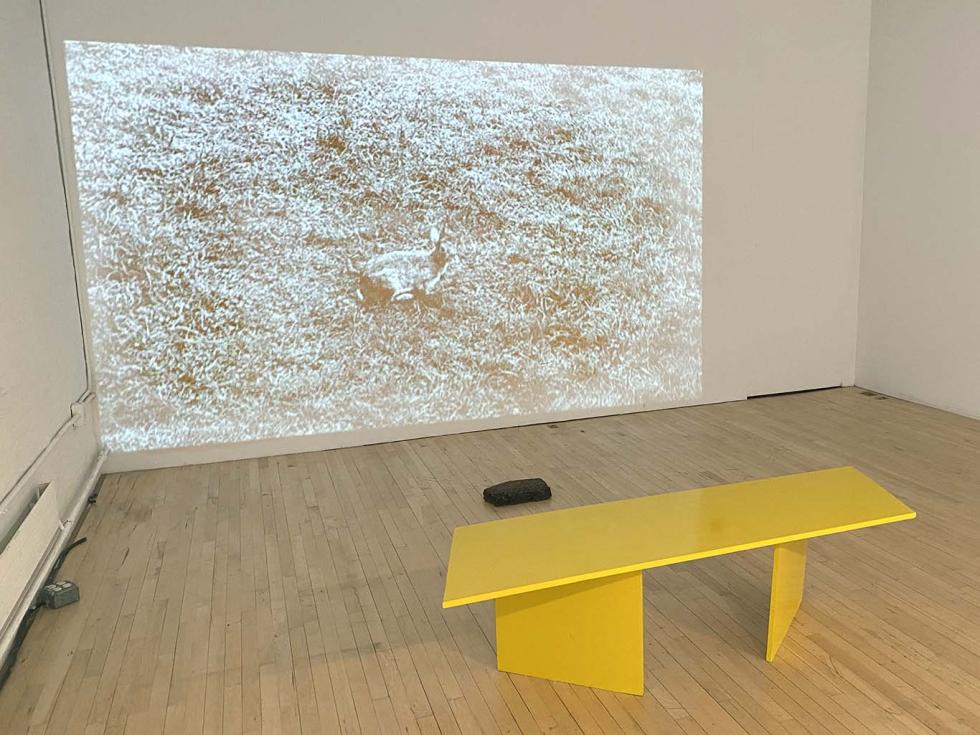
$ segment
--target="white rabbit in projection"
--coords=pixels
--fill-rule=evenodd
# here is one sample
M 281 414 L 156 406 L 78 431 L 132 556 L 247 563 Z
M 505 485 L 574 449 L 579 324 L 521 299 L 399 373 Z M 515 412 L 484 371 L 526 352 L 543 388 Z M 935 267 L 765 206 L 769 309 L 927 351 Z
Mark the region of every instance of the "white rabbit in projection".
M 372 304 L 411 300 L 431 293 L 440 281 L 449 263 L 449 256 L 443 245 L 440 227 L 432 226 L 429 235 L 430 245 L 429 249 L 417 249 L 397 251 L 372 257 L 359 268 L 354 269 L 358 282 L 356 294 L 359 301 L 365 304 Z

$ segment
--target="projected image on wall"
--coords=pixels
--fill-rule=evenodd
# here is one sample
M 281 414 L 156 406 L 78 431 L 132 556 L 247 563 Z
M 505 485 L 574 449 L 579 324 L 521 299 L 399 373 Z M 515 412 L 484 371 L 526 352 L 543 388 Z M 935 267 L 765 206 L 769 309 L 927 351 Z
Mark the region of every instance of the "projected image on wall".
M 696 398 L 701 382 L 701 214 L 702 82 L 698 71 L 369 57 L 67 41 L 66 58 L 97 378 L 105 443 L 114 450 L 137 450 L 511 417 L 540 417 Z

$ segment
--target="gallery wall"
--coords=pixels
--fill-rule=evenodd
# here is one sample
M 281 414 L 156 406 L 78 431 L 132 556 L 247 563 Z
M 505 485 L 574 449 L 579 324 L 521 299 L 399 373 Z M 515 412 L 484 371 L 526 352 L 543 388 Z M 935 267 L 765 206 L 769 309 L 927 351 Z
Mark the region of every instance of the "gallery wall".
M 33 0 L 11 0 L 0 4 L 0 43 L 4 60 L 0 75 L 0 280 L 0 552 L 0 662 L 6 659 L 13 646 L 18 626 L 76 527 L 100 469 L 99 433 L 96 401 L 88 388 L 80 305 L 76 287 L 65 197 L 59 163 L 55 124 L 38 3 Z
M 946 0 L 924 3 L 913 0 L 874 2 L 873 13 L 864 204 L 864 230 L 860 277 L 860 314 L 856 380 L 861 386 L 975 417 L 980 417 L 980 190 L 980 38 L 980 5 L 972 0 Z
M 79 427 L 64 427 L 71 417 L 71 404 L 81 400 L 88 391 L 79 304 L 74 274 L 64 190 L 59 165 L 54 117 L 38 5 L 31 0 L 12 0 L 0 6 L 0 47 L 5 52 L 0 82 L 0 219 L 4 225 L 0 238 L 0 502 L 0 537 L 9 521 L 18 517 L 32 487 L 45 482 L 55 482 L 64 519 L 96 454 L 97 432 L 94 405 L 89 401 Z
M 704 78 L 702 391 L 692 404 L 737 399 L 747 395 L 846 384 L 853 381 L 861 191 L 870 9 L 868 2 L 746 2 L 516 2 L 463 4 L 432 0 L 423 3 L 367 2 L 329 6 L 304 0 L 284 4 L 96 1 L 46 0 L 58 100 L 66 110 L 68 97 L 63 57 L 65 39 L 396 56 L 699 69 Z M 332 446 L 516 423 L 512 416 L 494 420 L 267 442 L 244 446 L 200 448 L 146 456 L 117 456 L 112 467 L 148 466 Z M 71 139 L 67 113 L 60 120 L 64 140 Z M 525 416 L 519 422 L 548 419 L 552 416 Z M 640 403 L 634 410 L 658 407 Z

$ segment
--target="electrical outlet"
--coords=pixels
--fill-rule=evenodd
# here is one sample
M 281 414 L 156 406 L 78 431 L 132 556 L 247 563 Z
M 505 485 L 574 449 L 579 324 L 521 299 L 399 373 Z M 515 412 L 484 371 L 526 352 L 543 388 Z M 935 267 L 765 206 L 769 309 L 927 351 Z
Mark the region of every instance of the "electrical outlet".
M 80 598 L 79 590 L 75 583 L 68 580 L 59 580 L 43 587 L 40 594 L 40 601 L 48 608 L 56 609 L 72 603 L 77 602 Z

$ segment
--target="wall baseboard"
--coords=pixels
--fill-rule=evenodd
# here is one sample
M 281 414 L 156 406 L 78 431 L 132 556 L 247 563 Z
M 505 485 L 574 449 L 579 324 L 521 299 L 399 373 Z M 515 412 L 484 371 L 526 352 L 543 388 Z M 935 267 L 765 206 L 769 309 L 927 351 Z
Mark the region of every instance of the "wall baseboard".
M 973 413 L 967 408 L 960 406 L 954 406 L 928 400 L 901 390 L 895 390 L 885 387 L 876 387 L 879 383 L 872 381 L 857 383 L 855 387 L 873 392 L 883 396 L 913 403 L 949 413 L 969 419 L 980 420 L 980 413 Z
M 749 395 L 747 398 L 750 400 L 754 399 L 775 397 L 825 391 L 830 390 L 836 390 L 850 386 L 845 384 L 839 384 L 835 385 L 831 385 L 811 388 L 807 388 Z

